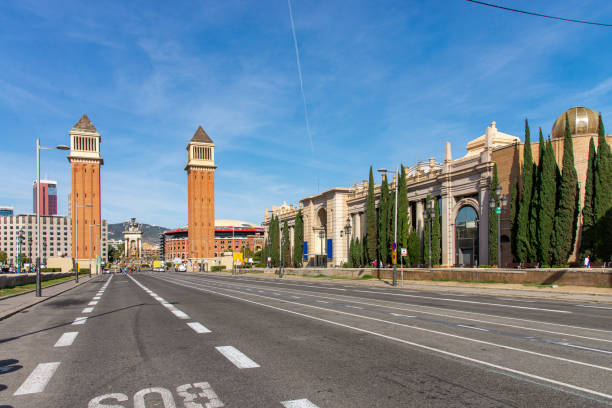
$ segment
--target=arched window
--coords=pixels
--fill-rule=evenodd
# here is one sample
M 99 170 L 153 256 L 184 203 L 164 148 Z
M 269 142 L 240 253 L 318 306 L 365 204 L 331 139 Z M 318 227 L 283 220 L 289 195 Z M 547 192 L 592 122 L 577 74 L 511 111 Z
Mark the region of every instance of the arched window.
M 455 263 L 459 266 L 473 266 L 478 264 L 478 248 L 479 224 L 478 215 L 474 208 L 470 206 L 463 206 L 458 212 L 455 221 Z

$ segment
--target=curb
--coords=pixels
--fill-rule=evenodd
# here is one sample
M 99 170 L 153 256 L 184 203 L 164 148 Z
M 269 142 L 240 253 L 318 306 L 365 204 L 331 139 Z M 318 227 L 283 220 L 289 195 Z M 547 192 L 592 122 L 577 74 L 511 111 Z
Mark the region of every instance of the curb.
M 74 286 L 66 289 L 48 297 L 46 297 L 24 306 L 21 306 L 14 310 L 9 312 L 4 315 L 0 316 L 0 321 L 1 321 L 33 306 L 55 297 L 66 292 L 89 282 L 93 279 L 93 278 L 83 282 L 80 282 Z M 28 292 L 12 295 L 4 297 L 0 300 L 23 295 L 28 293 L 32 293 L 34 291 L 28 291 Z M 69 282 L 61 282 L 47 287 L 44 289 L 55 286 L 64 284 Z

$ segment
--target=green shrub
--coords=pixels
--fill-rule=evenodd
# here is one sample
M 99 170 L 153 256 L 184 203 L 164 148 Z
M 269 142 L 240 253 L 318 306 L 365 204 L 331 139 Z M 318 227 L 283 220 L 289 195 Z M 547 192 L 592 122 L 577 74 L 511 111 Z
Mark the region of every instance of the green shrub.
M 41 272 L 61 272 L 61 268 L 41 268 Z
M 212 266 L 211 269 L 212 272 L 218 272 L 222 270 L 226 269 L 226 266 L 222 265 L 221 266 L 217 265 L 216 266 Z

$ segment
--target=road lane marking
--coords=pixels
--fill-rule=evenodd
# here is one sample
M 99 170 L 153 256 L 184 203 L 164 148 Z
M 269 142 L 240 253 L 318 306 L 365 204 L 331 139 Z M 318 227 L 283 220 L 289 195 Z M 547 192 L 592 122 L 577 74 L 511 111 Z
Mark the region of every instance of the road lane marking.
M 502 300 L 513 301 L 522 302 L 531 303 L 535 303 L 538 301 L 534 300 L 530 300 L 518 299 L 508 298 L 498 297 L 495 299 Z
M 330 302 L 321 300 L 316 300 L 316 302 L 321 303 L 329 304 L 328 303 Z
M 255 362 L 248 357 L 233 346 L 219 346 L 214 348 L 219 351 L 223 355 L 231 362 L 240 369 L 251 368 L 256 368 L 261 366 Z
M 489 330 L 488 329 L 480 328 L 472 326 L 466 325 L 457 324 L 458 327 L 461 327 L 471 329 L 477 330 L 484 331 L 488 332 Z
M 565 342 L 553 342 L 553 344 L 554 344 L 575 348 L 580 349 L 597 352 L 607 354 L 612 354 L 612 351 L 594 348 L 587 347 L 585 346 L 575 345 Z
M 590 308 L 604 309 L 608 310 L 612 310 L 612 307 L 597 306 L 591 305 L 579 305 L 581 304 L 575 306 Z
M 486 341 L 467 337 L 445 332 L 396 322 L 342 311 L 333 309 L 286 300 L 285 303 L 289 303 L 310 308 L 318 309 L 359 318 L 366 320 L 371 320 L 416 330 L 464 340 L 514 351 L 521 353 L 529 354 L 552 359 L 589 367 L 612 372 L 612 368 L 597 365 L 593 364 L 542 353 L 496 343 Z M 258 302 L 219 292 L 208 289 L 199 289 L 202 291 L 219 294 L 230 297 L 244 300 L 252 303 L 259 304 Z M 262 295 L 254 295 L 252 296 L 262 297 L 271 300 L 276 301 L 276 299 Z M 227 289 L 231 291 L 241 293 L 240 291 Z M 287 312 L 294 313 L 299 313 L 291 311 L 287 310 Z M 194 287 L 192 283 L 187 287 Z M 281 311 L 286 309 L 278 308 Z M 174 283 L 180 285 L 180 283 Z
M 199 334 L 206 333 L 210 333 L 211 331 L 200 323 L 198 322 L 191 322 L 186 324 L 192 328 L 195 332 Z
M 80 317 L 75 318 L 74 323 L 73 321 L 72 325 L 80 325 L 84 324 L 87 320 L 87 317 L 82 316 L 78 316 Z
M 97 296 L 93 297 L 93 300 L 100 300 L 101 297 L 100 296 Z
M 417 316 L 412 315 L 408 315 L 396 313 L 389 313 L 392 315 L 398 317 L 414 318 Z
M 189 319 L 190 317 L 186 313 L 182 311 L 177 309 L 172 311 L 173 314 L 181 319 Z
M 49 363 L 42 363 L 37 366 L 17 390 L 13 395 L 15 396 L 42 392 L 53 375 L 59 366 L 61 362 L 53 362 Z
M 507 367 L 451 352 L 399 338 L 368 330 L 299 312 L 285 309 L 271 305 L 208 289 L 199 289 L 199 290 L 243 301 L 249 303 L 292 314 L 346 328 L 356 331 L 395 341 L 415 347 L 463 360 L 468 361 L 498 370 L 537 380 L 592 395 L 594 395 L 608 399 L 612 399 L 612 394 L 607 394 L 594 390 L 563 382 Z M 193 286 L 182 285 L 178 283 L 169 281 L 178 285 L 193 288 Z
M 363 307 L 348 305 L 344 305 L 345 307 L 350 308 L 356 309 L 363 310 Z
M 83 313 L 90 313 L 92 312 L 94 308 L 92 307 L 86 307 L 88 308 L 84 308 L 82 312 Z
M 320 408 L 307 399 L 300 399 L 298 400 L 284 401 L 280 403 L 286 408 Z
M 445 308 L 406 303 L 407 304 L 386 300 L 383 301 L 405 306 L 420 308 L 417 310 L 375 303 L 371 303 L 354 300 L 352 296 L 340 295 L 335 296 L 348 297 L 350 302 L 369 306 L 383 307 L 388 309 L 407 310 L 418 313 L 476 322 L 501 326 L 510 327 L 523 330 L 534 331 L 564 336 L 567 336 L 602 342 L 612 342 L 612 340 L 550 330 L 541 329 L 500 322 L 487 321 L 480 318 L 476 319 L 463 316 L 452 315 L 444 313 L 437 313 L 420 309 L 424 308 L 445 311 L 449 310 Z M 566 328 L 591 331 L 612 334 L 612 331 L 585 327 L 520 318 L 494 315 L 484 313 L 459 310 L 453 310 L 457 313 L 481 316 L 523 322 L 562 327 Z M 321 298 L 346 301 L 348 299 L 340 299 L 336 297 L 332 297 L 313 294 L 308 293 L 309 297 Z M 183 281 L 188 283 L 197 285 L 199 284 L 191 281 Z M 173 282 L 165 278 L 155 277 L 158 279 Z M 307 293 L 303 291 L 298 291 L 301 293 Z M 234 285 L 238 287 L 242 286 Z
M 93 306 L 97 305 L 98 301 L 92 301 L 88 303 L 89 306 Z
M 55 344 L 54 347 L 64 347 L 72 345 L 77 336 L 79 332 L 67 332 L 63 334 L 62 335 Z

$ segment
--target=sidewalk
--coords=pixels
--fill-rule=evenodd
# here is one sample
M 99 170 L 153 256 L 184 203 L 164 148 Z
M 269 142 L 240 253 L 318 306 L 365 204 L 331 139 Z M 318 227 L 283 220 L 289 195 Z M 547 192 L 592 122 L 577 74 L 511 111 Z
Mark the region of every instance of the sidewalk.
M 96 278 L 95 274 L 90 278 L 86 275 L 83 276 L 79 276 L 79 284 L 76 283 L 72 280 L 47 287 L 42 289 L 42 297 L 35 297 L 35 291 L 0 298 L 0 321 L 34 305 L 42 302 L 90 281 Z
M 403 289 L 478 295 L 507 297 L 507 296 L 538 299 L 543 300 L 557 300 L 575 302 L 591 302 L 612 304 L 612 288 L 606 288 L 579 286 L 562 286 L 555 288 L 549 287 L 527 286 L 520 284 L 486 283 L 468 283 L 453 281 L 405 280 Z M 285 275 L 282 280 L 297 280 L 315 282 L 332 282 L 364 286 L 392 288 L 391 281 L 381 280 L 363 280 L 316 278 L 303 277 L 295 275 Z M 266 279 L 280 279 L 272 273 L 258 274 L 245 273 L 244 275 Z M 402 290 L 399 275 L 397 290 Z

